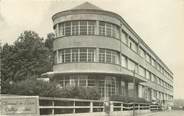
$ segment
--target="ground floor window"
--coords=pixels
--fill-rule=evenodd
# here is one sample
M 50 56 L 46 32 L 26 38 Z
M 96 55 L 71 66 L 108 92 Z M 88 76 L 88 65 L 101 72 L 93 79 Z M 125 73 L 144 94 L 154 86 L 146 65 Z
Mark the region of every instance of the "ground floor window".
M 104 97 L 116 95 L 118 93 L 117 91 L 119 86 L 117 82 L 117 78 L 116 77 L 108 76 L 92 75 L 79 75 L 75 74 L 77 75 L 68 75 L 62 76 L 58 78 L 60 80 L 58 80 L 60 84 L 61 87 L 74 86 L 92 87 L 97 87 L 97 89 L 98 89 L 101 96 Z
M 108 97 L 116 95 L 118 95 L 126 97 L 135 97 L 135 96 L 143 98 L 149 101 L 152 99 L 151 96 L 151 90 L 148 88 L 144 86 L 140 86 L 137 82 L 134 91 L 134 86 L 133 82 L 127 81 L 115 76 L 100 75 L 86 74 L 74 74 L 72 75 L 64 75 L 57 77 L 53 77 L 60 83 L 60 87 L 74 86 L 91 87 L 95 87 L 98 91 L 101 97 Z M 152 97 L 156 96 L 154 92 Z

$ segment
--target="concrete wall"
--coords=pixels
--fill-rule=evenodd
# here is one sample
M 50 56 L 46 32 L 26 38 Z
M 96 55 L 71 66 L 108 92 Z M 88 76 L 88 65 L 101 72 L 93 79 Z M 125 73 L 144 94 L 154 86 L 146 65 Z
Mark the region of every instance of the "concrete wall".
M 69 37 L 64 37 L 56 39 L 54 42 L 54 50 L 66 48 L 79 47 L 89 47 L 106 48 L 115 50 L 120 51 L 120 40 L 115 39 L 102 36 L 67 36 Z

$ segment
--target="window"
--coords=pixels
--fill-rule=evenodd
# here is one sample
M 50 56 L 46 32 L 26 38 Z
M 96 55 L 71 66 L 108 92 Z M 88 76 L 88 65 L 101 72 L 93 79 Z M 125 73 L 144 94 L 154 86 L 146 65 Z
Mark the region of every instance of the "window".
M 128 69 L 134 71 L 134 70 L 137 71 L 137 67 L 136 63 L 132 62 L 134 61 L 128 60 Z
M 78 60 L 79 50 L 75 48 L 73 49 L 72 50 L 72 62 L 78 62 Z
M 69 49 L 65 49 L 64 56 L 65 62 L 70 62 L 71 60 L 71 50 Z
M 134 92 L 134 84 L 132 83 L 128 83 L 128 95 L 129 97 L 133 97 L 135 95 Z
M 88 35 L 94 35 L 95 33 L 95 26 L 96 22 L 94 21 L 88 21 Z
M 90 76 L 89 78 L 88 76 L 88 86 L 95 86 L 95 78 Z
M 60 49 L 58 52 L 58 56 L 55 58 L 59 58 L 55 61 L 58 61 L 55 63 L 62 63 L 62 51 Z M 56 55 L 57 55 L 57 54 L 56 53 Z
M 112 31 L 111 24 L 107 23 L 106 24 L 106 35 L 110 37 L 112 36 Z
M 117 64 L 118 62 L 118 53 L 114 51 L 105 49 L 100 49 L 99 52 L 99 62 L 106 63 L 110 63 Z
M 139 66 L 139 74 L 144 77 L 145 77 L 145 69 L 143 67 Z
M 72 24 L 72 35 L 78 35 L 79 33 L 79 21 L 73 21 Z
M 112 57 L 112 61 L 110 61 L 114 64 L 119 64 L 117 57 L 118 57 L 117 52 L 113 51 L 111 51 Z
M 121 36 L 121 41 L 126 44 L 127 44 L 127 36 L 128 36 L 123 30 Z
M 65 24 L 65 35 L 67 36 L 71 35 L 71 22 L 67 22 L 63 24 Z
M 111 52 L 110 50 L 106 50 L 106 63 L 111 63 L 112 62 L 111 59 L 112 61 Z
M 126 57 L 122 55 L 121 58 L 121 66 L 126 67 L 127 67 L 127 61 Z
M 104 35 L 105 37 L 105 22 L 99 22 L 99 33 L 100 35 Z
M 137 45 L 133 40 L 129 39 L 129 48 L 136 52 L 137 52 Z
M 151 63 L 151 58 L 149 54 L 146 54 L 146 61 L 150 63 Z
M 140 47 L 140 56 L 144 58 L 145 58 L 145 50 L 144 52 L 143 48 Z
M 56 27 L 54 27 L 56 32 L 56 35 L 59 36 L 66 36 L 75 35 L 73 36 L 80 35 L 95 35 L 96 23 L 96 21 L 94 21 L 90 20 L 90 21 L 85 20 L 82 20 L 78 21 L 69 21 L 58 24 L 60 26 Z M 112 37 L 119 38 L 119 29 L 117 25 L 105 22 L 100 21 L 99 24 L 99 35 L 107 36 Z M 56 31 L 57 29 L 58 28 L 58 31 Z
M 87 49 L 88 51 L 88 55 L 87 56 L 88 62 L 94 62 L 95 61 L 94 58 L 95 57 L 94 50 L 92 47 L 91 49 Z
M 151 73 L 151 81 L 154 82 L 155 80 L 154 74 Z
M 81 48 L 80 51 L 80 62 L 87 62 L 87 49 L 83 48 Z
M 99 35 L 107 36 L 112 37 L 119 38 L 119 31 L 118 26 L 115 25 L 110 23 L 100 21 L 99 24 Z
M 87 35 L 87 21 L 80 21 L 80 35 Z
M 64 35 L 68 36 L 73 35 L 88 35 L 86 34 L 90 35 L 94 35 L 95 33 L 95 31 L 96 21 L 87 21 L 83 20 L 85 21 L 70 21 L 64 22 L 59 24 L 59 32 L 55 34 L 58 34 L 60 36 L 64 36 Z
M 62 23 L 60 23 L 58 27 L 59 29 L 58 28 L 59 31 L 57 35 L 60 36 L 66 35 L 64 33 L 64 24 Z
M 105 57 L 105 49 L 100 49 L 99 52 L 99 62 L 105 63 L 106 62 Z
M 146 77 L 149 81 L 151 77 L 151 74 L 147 69 L 146 72 Z
M 107 96 L 110 96 L 115 95 L 116 91 L 116 79 L 115 78 L 110 76 L 106 76 L 105 79 L 106 83 L 105 81 L 107 92 Z M 104 87 L 104 89 L 105 89 L 105 88 Z
M 94 62 L 95 58 L 95 52 L 96 52 L 94 48 L 74 48 L 70 49 L 63 49 L 58 51 L 58 63 L 73 62 Z
M 151 60 L 152 67 L 153 65 L 155 68 L 155 61 L 152 57 Z

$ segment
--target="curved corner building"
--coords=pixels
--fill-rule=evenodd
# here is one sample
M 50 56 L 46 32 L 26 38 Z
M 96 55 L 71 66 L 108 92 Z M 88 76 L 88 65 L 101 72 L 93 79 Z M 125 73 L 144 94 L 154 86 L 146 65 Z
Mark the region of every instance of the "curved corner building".
M 163 62 L 159 58 L 144 42 L 125 21 L 121 16 L 115 13 L 103 10 L 87 2 L 86 2 L 70 10 L 59 12 L 55 14 L 52 18 L 54 23 L 54 28 L 56 35 L 54 42 L 55 63 L 53 68 L 53 72 L 47 73 L 54 79 L 58 80 L 58 81 L 62 87 L 70 85 L 89 87 L 96 87 L 99 91 L 102 97 L 102 98 L 117 95 L 132 97 L 136 95 L 137 97 L 144 98 L 149 101 L 153 100 L 172 101 L 173 97 L 173 74 Z

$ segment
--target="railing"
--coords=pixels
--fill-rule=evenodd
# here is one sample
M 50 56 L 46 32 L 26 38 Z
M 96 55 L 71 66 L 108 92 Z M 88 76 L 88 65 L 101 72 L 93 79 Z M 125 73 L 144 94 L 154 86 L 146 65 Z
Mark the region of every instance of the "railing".
M 39 101 L 40 115 L 57 114 L 62 114 L 75 113 L 79 113 L 96 112 L 103 112 L 104 110 L 103 101 L 95 100 L 91 100 L 75 99 L 59 98 L 54 98 L 40 97 Z
M 64 114 L 81 113 L 87 113 L 102 112 L 106 112 L 107 108 L 106 110 L 105 102 L 107 101 L 97 100 L 91 100 L 77 99 L 59 98 L 39 97 L 39 103 L 40 115 L 47 115 Z M 144 103 L 126 103 L 115 101 L 110 101 L 109 104 L 109 112 L 120 111 L 133 111 L 133 109 L 136 110 L 147 110 L 154 111 L 159 109 L 158 105 L 152 105 Z
M 153 111 L 155 111 L 162 110 L 162 107 L 160 105 L 156 104 L 151 104 L 150 106 L 150 110 Z
M 123 111 L 134 110 L 132 109 L 137 110 L 149 110 L 150 109 L 150 105 L 145 103 L 125 103 L 121 102 L 111 101 L 112 102 L 112 106 L 110 106 L 114 108 L 113 109 L 112 111 Z

